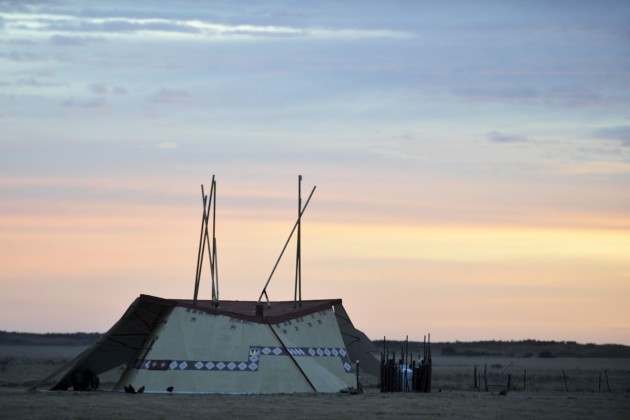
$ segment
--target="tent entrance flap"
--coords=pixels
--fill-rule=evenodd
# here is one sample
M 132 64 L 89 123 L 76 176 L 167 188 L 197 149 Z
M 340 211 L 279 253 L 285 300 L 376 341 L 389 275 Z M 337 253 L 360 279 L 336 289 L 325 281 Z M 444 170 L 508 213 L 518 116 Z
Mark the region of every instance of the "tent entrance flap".
M 52 386 L 51 390 L 64 390 L 74 386 L 76 377 L 87 370 L 96 375 L 101 374 L 124 364 L 129 366 L 136 360 L 139 352 L 146 353 L 156 338 L 153 334 L 157 325 L 162 323 L 174 306 L 172 301 L 157 298 L 147 299 L 141 296 L 132 303 L 123 316 L 114 326 L 95 343 L 60 369 L 38 383 L 31 389 L 37 389 L 43 384 L 59 376 L 64 375 Z

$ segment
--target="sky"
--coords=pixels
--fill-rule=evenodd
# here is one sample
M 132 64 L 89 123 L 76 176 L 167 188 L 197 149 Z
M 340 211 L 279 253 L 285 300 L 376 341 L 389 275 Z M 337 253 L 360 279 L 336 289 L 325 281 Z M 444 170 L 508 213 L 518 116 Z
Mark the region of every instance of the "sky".
M 139 294 L 192 299 L 202 208 L 200 185 L 209 189 L 213 173 L 217 180 L 217 246 L 221 300 L 257 300 L 297 217 L 298 174 L 303 176 L 303 198 L 317 186 L 303 219 L 301 251 L 303 299 L 341 298 L 356 326 L 373 338 L 421 340 L 429 332 L 433 341 L 538 339 L 630 344 L 630 3 L 623 1 L 270 1 L 0 1 L 0 330 L 39 332 L 107 331 Z M 272 301 L 293 299 L 296 243 L 292 241 L 267 290 Z M 208 266 L 202 272 L 201 298 L 211 297 Z

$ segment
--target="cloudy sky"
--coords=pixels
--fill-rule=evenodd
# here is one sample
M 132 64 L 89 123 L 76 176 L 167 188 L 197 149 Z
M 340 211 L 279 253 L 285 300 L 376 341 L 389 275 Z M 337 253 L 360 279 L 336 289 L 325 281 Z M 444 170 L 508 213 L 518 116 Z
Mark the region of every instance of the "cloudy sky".
M 303 191 L 318 186 L 304 219 L 302 250 L 303 296 L 308 299 L 341 297 L 354 320 L 370 337 L 419 338 L 431 331 L 434 341 L 525 338 L 630 343 L 630 4 L 625 1 L 328 1 L 306 2 L 274 1 L 0 1 L 0 329 L 24 331 L 106 331 L 140 293 L 173 298 L 192 297 L 201 211 L 200 183 L 208 187 L 213 173 L 218 180 L 217 225 L 221 299 L 256 300 L 297 217 L 297 174 L 304 175 Z M 272 300 L 292 299 L 295 252 L 292 244 L 268 290 Z M 207 271 L 200 294 L 209 297 Z

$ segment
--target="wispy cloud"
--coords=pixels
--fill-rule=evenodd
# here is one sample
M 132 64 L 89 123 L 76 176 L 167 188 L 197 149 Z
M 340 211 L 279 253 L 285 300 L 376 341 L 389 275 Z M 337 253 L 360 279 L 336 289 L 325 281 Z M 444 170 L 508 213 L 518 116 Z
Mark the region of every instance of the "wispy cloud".
M 93 83 L 88 86 L 89 91 L 95 94 L 102 95 L 111 95 L 120 96 L 127 95 L 129 92 L 125 88 L 118 86 L 109 86 L 103 83 Z
M 64 107 L 76 109 L 98 109 L 105 108 L 107 104 L 103 98 L 96 98 L 94 99 L 81 100 L 71 99 L 65 100 L 62 104 Z
M 630 147 L 630 125 L 625 126 L 619 126 L 603 128 L 597 130 L 593 132 L 593 136 L 600 138 L 619 141 L 623 146 Z
M 574 175 L 597 174 L 626 174 L 630 173 L 630 163 L 616 162 L 596 161 L 598 162 L 585 162 L 566 164 L 561 164 L 555 165 L 555 169 L 560 173 Z
M 507 100 L 512 101 L 530 101 L 539 97 L 537 90 L 533 88 L 517 86 L 519 87 L 493 88 L 464 88 L 454 89 L 452 92 L 454 96 L 473 101 L 494 101 L 499 100 L 503 101 Z
M 88 19 L 83 18 L 79 19 L 74 18 L 71 20 L 65 20 L 56 21 L 43 25 L 42 29 L 52 31 L 81 32 L 114 33 L 158 32 L 200 33 L 200 29 L 187 22 L 174 22 L 162 19 L 140 19 L 118 18 Z
M 160 143 L 155 146 L 158 149 L 162 149 L 171 150 L 178 149 L 178 144 L 174 142 L 162 142 L 164 143 Z
M 19 86 L 40 87 L 46 87 L 55 86 L 56 84 L 48 82 L 44 82 L 38 79 L 31 77 L 27 78 L 18 79 L 15 84 Z
M 15 62 L 27 62 L 38 61 L 42 59 L 41 55 L 32 53 L 19 51 L 13 51 L 5 53 L 0 53 L 0 58 Z
M 7 12 L 18 13 L 31 12 L 34 7 L 41 6 L 46 6 L 55 3 L 55 0 L 0 0 L 0 11 Z
M 370 148 L 370 152 L 375 155 L 380 156 L 387 159 L 402 160 L 406 160 L 410 159 L 410 156 L 397 148 L 377 147 Z
M 49 39 L 50 43 L 54 45 L 61 46 L 81 46 L 96 42 L 101 42 L 105 41 L 101 38 L 90 36 L 79 36 L 57 35 L 52 35 Z
M 422 140 L 417 135 L 411 132 L 403 132 L 387 137 L 381 139 L 371 146 L 369 150 L 371 154 L 379 156 L 383 158 L 395 160 L 415 160 L 420 159 L 416 151 L 418 148 L 417 144 Z
M 505 134 L 497 131 L 493 131 L 487 134 L 487 138 L 492 142 L 497 143 L 516 143 L 529 142 L 529 138 L 527 136 L 511 134 Z
M 5 30 L 11 34 L 22 34 L 33 33 L 46 34 L 73 33 L 96 33 L 105 36 L 109 34 L 140 34 L 164 38 L 169 36 L 186 36 L 202 39 L 210 39 L 284 37 L 292 37 L 334 39 L 372 39 L 379 38 L 402 39 L 412 37 L 411 33 L 403 31 L 387 29 L 337 28 L 315 27 L 298 27 L 294 26 L 220 23 L 197 19 L 155 18 L 138 18 L 129 16 L 99 17 L 60 14 L 8 13 L 5 17 Z M 63 38 L 54 38 L 64 46 L 71 42 L 79 42 L 74 38 Z
M 29 87 L 45 87 L 58 86 L 58 84 L 50 82 L 45 82 L 33 77 L 27 77 L 25 78 L 21 78 L 14 81 L 0 81 L 0 86 L 8 86 Z
M 452 95 L 457 98 L 472 102 L 504 102 L 518 104 L 524 104 L 547 105 L 567 107 L 575 107 L 611 104 L 630 103 L 630 99 L 626 96 L 613 94 L 605 95 L 580 86 L 559 86 L 544 88 L 536 88 L 524 86 L 508 86 L 504 87 L 458 88 L 451 91 Z
M 169 88 L 163 88 L 154 96 L 153 100 L 154 102 L 163 103 L 181 103 L 189 99 L 191 95 L 187 91 L 183 89 Z

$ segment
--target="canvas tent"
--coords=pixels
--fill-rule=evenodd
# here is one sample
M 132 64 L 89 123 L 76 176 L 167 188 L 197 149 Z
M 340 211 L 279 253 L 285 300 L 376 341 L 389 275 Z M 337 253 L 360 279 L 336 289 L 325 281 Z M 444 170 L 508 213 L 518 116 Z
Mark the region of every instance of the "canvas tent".
M 72 361 L 51 390 L 81 389 L 86 372 L 97 375 L 121 365 L 127 366 L 113 390 L 121 390 L 130 385 L 137 389 L 144 388 L 144 392 L 231 393 L 336 392 L 349 387 L 356 387 L 356 360 L 361 361 L 361 369 L 376 375 L 379 371 L 372 371 L 378 364 L 370 353 L 376 350 L 373 344 L 359 331 L 352 326 L 340 299 L 303 301 L 301 307 L 294 308 L 293 302 L 272 302 L 263 315 L 256 315 L 256 301 L 222 301 L 218 308 L 209 301 L 175 300 L 141 295 L 132 304 L 121 319 L 96 343 Z
M 167 299 L 145 295 L 139 296 L 115 325 L 94 344 L 61 369 L 40 383 L 61 377 L 53 386 L 53 390 L 77 389 L 88 390 L 98 388 L 98 375 L 124 365 L 114 390 L 141 389 L 145 392 L 227 393 L 335 392 L 357 386 L 356 365 L 357 360 L 363 371 L 378 377 L 380 365 L 374 355 L 378 351 L 372 342 L 353 325 L 340 299 L 301 300 L 300 229 L 301 218 L 315 188 L 304 206 L 299 202 L 298 219 L 257 302 L 219 300 L 218 270 L 214 224 L 216 212 L 216 183 L 213 176 L 211 192 L 206 196 L 202 185 L 202 195 L 204 208 L 193 300 Z M 269 301 L 267 287 L 293 233 L 297 228 L 298 240 L 294 301 Z M 212 285 L 212 300 L 199 300 L 198 293 L 204 255 L 209 257 Z M 209 228 L 212 220 L 212 236 Z

